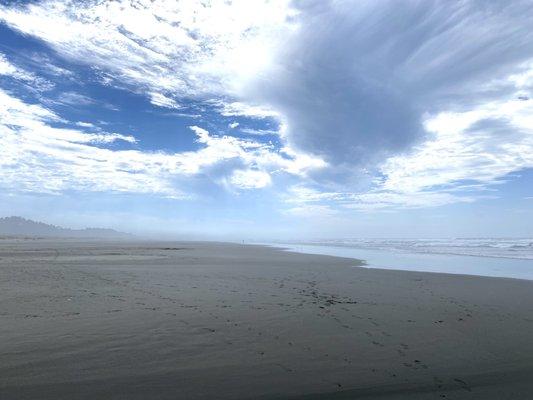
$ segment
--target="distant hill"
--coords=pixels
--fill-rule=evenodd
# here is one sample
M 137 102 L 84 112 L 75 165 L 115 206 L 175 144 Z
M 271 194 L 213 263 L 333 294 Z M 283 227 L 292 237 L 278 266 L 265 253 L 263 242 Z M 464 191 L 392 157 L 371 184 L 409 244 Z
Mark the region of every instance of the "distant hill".
M 94 238 L 132 238 L 131 234 L 121 232 L 110 229 L 95 228 L 75 229 L 62 228 L 57 226 L 25 219 L 21 217 L 13 216 L 11 217 L 0 218 L 0 236 L 50 237 Z

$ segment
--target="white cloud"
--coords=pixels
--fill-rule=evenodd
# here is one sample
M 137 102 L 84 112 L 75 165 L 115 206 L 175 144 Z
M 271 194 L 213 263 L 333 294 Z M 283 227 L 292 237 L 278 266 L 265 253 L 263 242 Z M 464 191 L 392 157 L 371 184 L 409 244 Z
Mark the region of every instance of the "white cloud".
M 453 203 L 470 203 L 476 200 L 476 196 L 457 195 L 445 192 L 420 191 L 414 192 L 404 192 L 400 189 L 392 191 L 389 191 L 379 188 L 366 192 L 361 193 L 343 192 L 334 192 L 320 191 L 299 185 L 291 188 L 283 200 L 290 205 L 297 204 L 287 210 L 294 210 L 317 209 L 321 208 L 334 209 L 338 212 L 342 210 L 373 211 L 377 211 L 394 209 L 417 208 L 436 207 Z
M 486 192 L 514 172 L 533 167 L 533 49 L 527 35 L 529 18 L 526 3 L 520 2 L 508 7 L 502 7 L 496 19 L 479 12 L 475 1 L 469 1 L 452 17 L 455 23 L 445 27 L 436 36 L 430 26 L 440 26 L 436 19 L 449 5 L 430 5 L 398 10 L 392 2 L 386 2 L 388 10 L 414 20 L 410 27 L 419 32 L 415 39 L 406 40 L 411 30 L 386 24 L 370 25 L 382 14 L 373 5 L 359 10 L 353 9 L 355 19 L 365 16 L 359 27 L 340 29 L 339 34 L 368 27 L 362 36 L 372 33 L 383 39 L 377 43 L 369 38 L 353 44 L 353 51 L 374 44 L 373 50 L 360 65 L 349 56 L 340 60 L 360 67 L 344 71 L 341 65 L 318 65 L 312 57 L 315 53 L 320 61 L 323 57 L 322 50 L 341 56 L 346 47 L 342 44 L 335 51 L 335 38 L 324 34 L 308 25 L 307 40 L 318 39 L 322 45 L 308 50 L 308 42 L 301 42 L 286 55 L 302 54 L 308 62 L 305 75 L 298 66 L 286 65 L 294 56 L 280 61 L 281 82 L 292 89 L 273 88 L 288 104 L 277 108 L 290 114 L 286 121 L 299 137 L 295 144 L 325 155 L 331 166 L 359 171 L 359 166 L 367 166 L 376 177 L 370 187 L 355 191 L 342 181 L 335 182 L 339 192 L 333 192 L 327 187 L 315 184 L 316 190 L 294 190 L 290 193 L 305 204 L 331 204 L 341 208 L 369 210 L 439 206 L 490 197 Z M 409 133 L 413 126 L 399 121 L 380 132 L 381 125 L 367 124 L 373 118 L 370 113 L 380 120 L 391 115 L 383 107 L 391 102 L 387 90 L 398 87 L 402 94 L 399 102 L 410 106 L 415 105 L 416 112 L 410 116 L 418 118 L 423 135 L 398 151 L 379 153 L 380 157 L 369 161 L 365 155 L 377 151 L 371 142 L 377 140 L 387 146 L 392 131 L 401 136 Z M 351 99 L 328 89 L 337 87 L 337 81 L 364 82 L 362 94 L 356 84 Z M 326 24 L 335 24 L 336 5 L 314 16 L 316 22 L 324 20 Z M 357 113 L 354 107 L 361 102 L 367 107 L 364 119 L 351 121 Z M 489 38 L 477 30 L 490 26 L 491 45 L 483 45 Z M 455 38 L 469 38 L 458 46 Z M 358 133 L 354 128 L 361 120 L 363 124 Z M 484 18 L 483 26 L 472 23 Z M 369 106 L 376 98 L 377 94 L 377 107 Z M 309 101 L 314 93 L 320 100 Z M 375 88 L 375 93 L 367 93 L 368 88 Z M 267 91 L 273 84 L 266 82 Z
M 35 53 L 30 56 L 30 58 L 33 64 L 43 69 L 49 74 L 63 79 L 74 80 L 76 76 L 73 72 L 67 69 L 58 66 L 45 54 Z
M 150 92 L 150 102 L 154 105 L 166 108 L 176 109 L 180 109 L 181 107 L 175 100 L 160 93 L 156 92 L 152 92 L 151 94 Z
M 342 200 L 345 196 L 341 193 L 333 192 L 325 192 L 319 191 L 315 189 L 307 187 L 303 185 L 297 185 L 290 187 L 286 198 L 286 203 L 292 203 L 301 204 L 317 202 L 326 201 Z
M 280 114 L 271 108 L 266 106 L 256 105 L 252 105 L 241 102 L 226 102 L 216 100 L 218 101 L 212 101 L 211 104 L 215 105 L 218 109 L 221 115 L 226 116 L 242 116 L 246 117 L 259 119 L 270 118 L 279 118 Z
M 263 172 L 267 171 L 272 172 L 283 172 L 299 176 L 304 176 L 311 170 L 323 168 L 325 164 L 323 160 L 316 158 L 287 149 L 275 150 L 273 145 L 267 144 L 263 144 L 255 141 L 237 138 L 232 136 L 213 136 L 206 130 L 197 126 L 192 126 L 189 128 L 197 134 L 197 142 L 206 145 L 206 148 L 202 149 L 197 152 L 199 158 L 191 165 L 213 164 L 222 160 L 237 159 L 246 165 Z
M 282 196 L 284 201 L 290 206 L 282 211 L 291 216 L 306 218 L 321 217 L 327 218 L 332 217 L 338 214 L 338 208 L 336 202 L 345 196 L 341 193 L 319 191 L 302 185 L 295 185 L 290 187 L 287 193 Z
M 363 211 L 369 211 L 395 209 L 410 208 L 419 208 L 436 207 L 454 203 L 470 203 L 475 201 L 477 197 L 469 196 L 459 196 L 444 192 L 414 192 L 408 193 L 400 191 L 393 191 L 389 192 L 381 190 L 377 190 L 361 194 L 350 194 L 344 200 L 342 206 L 348 209 L 353 209 Z
M 533 60 L 533 43 L 530 36 L 533 11 L 527 1 L 506 2 L 469 0 L 461 2 L 407 2 L 401 5 L 396 1 L 358 1 L 293 2 L 300 12 L 295 18 L 299 27 L 277 51 L 268 70 L 260 74 L 248 90 L 248 101 L 274 108 L 287 125 L 287 140 L 293 147 L 321 156 L 334 168 L 350 168 L 355 171 L 365 167 L 374 167 L 388 157 L 407 152 L 415 145 L 429 137 L 421 122 L 425 113 L 435 114 L 445 111 L 466 111 L 480 104 L 505 98 L 508 87 L 488 87 L 487 82 L 496 79 L 504 81 L 509 74 L 523 69 L 523 63 Z
M 30 105 L 0 90 L 0 148 L 2 152 L 0 167 L 1 184 L 5 191 L 23 191 L 57 193 L 65 190 L 114 191 L 153 192 L 177 196 L 178 192 L 171 187 L 165 180 L 160 178 L 158 172 L 164 169 L 165 158 L 133 151 L 114 151 L 93 146 L 121 140 L 132 142 L 135 138 L 113 133 L 86 133 L 78 130 L 56 128 L 48 124 L 64 121 L 53 112 L 39 105 Z
M 250 170 L 235 170 L 232 174 L 230 180 L 232 185 L 242 189 L 254 189 L 263 188 L 271 184 L 271 177 L 267 172 L 263 171 L 254 170 L 248 169 Z
M 445 112 L 432 116 L 428 116 L 425 122 L 426 129 L 432 133 L 432 138 L 417 145 L 408 154 L 391 157 L 385 160 L 379 167 L 380 178 L 375 180 L 373 188 L 364 192 L 322 192 L 302 187 L 293 188 L 291 195 L 301 203 L 312 203 L 329 202 L 344 208 L 363 210 L 375 210 L 395 208 L 435 207 L 453 203 L 472 202 L 480 198 L 490 198 L 485 191 L 492 185 L 498 184 L 508 175 L 516 171 L 533 167 L 533 101 L 518 100 L 515 94 L 511 94 L 508 99 L 484 104 L 470 111 L 460 112 Z
M 331 207 L 327 205 L 307 204 L 303 204 L 296 207 L 289 208 L 284 210 L 283 212 L 288 215 L 303 218 L 310 218 L 314 220 L 317 218 L 329 218 L 334 217 L 338 215 L 338 211 Z
M 62 92 L 58 97 L 53 100 L 44 99 L 44 101 L 48 101 L 52 104 L 59 104 L 75 106 L 87 106 L 95 104 L 95 100 L 85 95 L 75 92 L 69 91 L 67 92 Z
M 256 129 L 248 128 L 243 128 L 239 130 L 241 131 L 239 132 L 245 133 L 251 135 L 259 136 L 268 135 L 279 135 L 280 133 L 279 131 L 275 130 Z
M 93 124 L 88 122 L 79 121 L 75 123 L 77 124 L 75 125 L 85 128 L 95 128 L 97 127 Z
M 228 127 L 232 129 L 234 129 L 238 127 L 239 125 L 239 123 L 237 122 L 233 122 L 229 124 Z
M 197 126 L 189 126 L 189 127 L 198 137 L 197 141 L 201 143 L 207 143 L 209 140 L 209 133 L 207 130 Z
M 53 128 L 45 123 L 54 122 L 66 122 L 55 113 L 39 105 L 30 105 L 10 95 L 6 92 L 0 89 L 0 103 L 2 107 L 0 110 L 0 125 L 5 129 L 26 133 L 35 133 L 35 140 L 38 141 L 44 138 L 74 143 L 109 143 L 120 140 L 132 143 L 136 141 L 134 137 L 115 133 L 100 132 L 96 133 L 87 133 L 73 129 L 61 128 Z M 94 127 L 94 124 L 80 122 L 75 124 L 82 127 Z
M 365 192 L 323 192 L 300 186 L 291 189 L 292 201 L 310 204 L 323 202 L 335 204 L 343 208 L 362 210 L 375 210 L 397 208 L 435 207 L 453 203 L 472 202 L 480 198 L 490 198 L 485 191 L 492 185 L 498 184 L 508 175 L 516 171 L 533 167 L 533 100 L 519 100 L 517 94 L 525 89 L 517 86 L 516 92 L 510 93 L 507 99 L 483 104 L 469 111 L 459 112 L 443 112 L 426 118 L 425 127 L 432 134 L 432 138 L 417 145 L 409 153 L 388 158 L 379 167 L 380 178 L 375 180 L 374 187 Z
M 167 97 L 169 93 L 179 96 L 194 97 L 212 93 L 225 95 L 234 91 L 268 64 L 274 45 L 291 26 L 287 21 L 292 12 L 288 0 L 237 0 L 230 2 L 214 2 L 207 5 L 198 1 L 147 0 L 135 1 L 124 0 L 109 2 L 48 0 L 33 4 L 23 5 L 0 6 L 0 18 L 10 26 L 24 33 L 38 37 L 48 43 L 62 56 L 81 62 L 86 62 L 104 71 L 106 79 L 128 85 L 136 92 L 145 91 L 154 99 L 154 92 Z
M 272 146 L 229 136 L 213 136 L 205 129 L 195 126 L 190 127 L 197 135 L 198 150 L 177 153 L 147 152 L 136 150 L 120 150 L 98 147 L 119 140 L 134 143 L 135 137 L 101 131 L 89 132 L 76 129 L 60 128 L 50 125 L 67 122 L 50 110 L 40 105 L 28 104 L 0 89 L 0 147 L 2 154 L 0 161 L 0 181 L 5 190 L 15 190 L 58 193 L 65 190 L 112 191 L 156 194 L 174 197 L 194 196 L 194 193 L 184 193 L 178 182 L 187 176 L 205 174 L 209 169 L 226 162 L 232 162 L 227 172 L 230 183 L 241 188 L 259 188 L 270 184 L 270 172 L 281 172 L 292 174 L 304 173 L 318 164 L 305 159 L 301 160 L 297 154 L 289 156 L 274 150 Z M 88 123 L 77 123 L 80 128 L 95 129 Z
M 406 193 L 419 193 L 425 191 L 446 191 L 463 185 L 467 182 L 477 182 L 485 186 L 496 183 L 502 178 L 514 171 L 533 167 L 533 101 L 524 101 L 513 98 L 484 104 L 470 111 L 453 113 L 449 112 L 441 113 L 426 119 L 426 129 L 433 134 L 433 138 L 414 147 L 410 154 L 389 158 L 380 168 L 384 177 L 380 183 L 382 190 Z
M 17 66 L 10 62 L 4 54 L 0 53 L 0 75 L 8 76 L 12 78 L 23 82 L 38 90 L 45 91 L 50 90 L 54 87 L 53 83 L 26 70 Z
M 183 99 L 200 100 L 226 117 L 275 118 L 281 125 L 280 131 L 239 129 L 251 135 L 277 133 L 281 141 L 280 147 L 230 136 L 216 136 L 199 127 L 191 127 L 197 136 L 198 151 L 173 154 L 114 151 L 106 154 L 104 163 L 110 171 L 117 167 L 108 157 L 131 155 L 139 164 L 126 162 L 128 169 L 142 171 L 136 177 L 151 176 L 166 189 L 152 188 L 160 192 L 172 189 L 168 176 L 200 173 L 218 163 L 236 162 L 227 172 L 227 181 L 239 187 L 259 185 L 281 172 L 296 175 L 317 189 L 311 192 L 300 189 L 301 206 L 336 204 L 339 208 L 372 209 L 431 206 L 473 201 L 484 193 L 464 192 L 466 186 L 483 190 L 514 171 L 533 167 L 532 119 L 533 49 L 530 32 L 531 13 L 527 2 L 518 1 L 507 4 L 496 2 L 409 2 L 399 7 L 396 1 L 370 2 L 292 2 L 288 0 L 237 0 L 230 2 L 164 1 L 67 1 L 47 0 L 36 3 L 0 5 L 0 19 L 11 27 L 48 43 L 59 55 L 91 66 L 104 83 L 145 95 L 155 105 L 176 110 Z M 43 107 L 25 105 L 27 126 L 18 130 L 46 132 L 50 136 L 86 147 L 82 151 L 112 151 L 88 145 L 126 138 L 54 129 L 46 123 L 60 118 Z M 0 59 L 0 72 L 27 82 L 36 77 L 17 69 L 4 59 Z M 354 178 L 364 167 L 378 176 L 370 187 L 355 190 Z M 93 104 L 71 92 L 57 101 L 73 105 Z M 317 170 L 330 172 L 322 181 L 320 176 L 304 179 Z M 337 180 L 331 190 L 330 176 Z

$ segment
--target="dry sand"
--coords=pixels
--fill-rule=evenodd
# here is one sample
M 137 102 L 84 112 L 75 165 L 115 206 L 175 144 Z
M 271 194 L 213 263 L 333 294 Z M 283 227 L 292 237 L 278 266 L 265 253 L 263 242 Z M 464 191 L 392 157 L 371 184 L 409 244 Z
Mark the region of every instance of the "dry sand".
M 37 240 L 0 240 L 0 399 L 126 399 L 533 399 L 533 281 L 356 268 L 355 260 L 290 253 L 263 247 L 212 243 L 96 242 Z

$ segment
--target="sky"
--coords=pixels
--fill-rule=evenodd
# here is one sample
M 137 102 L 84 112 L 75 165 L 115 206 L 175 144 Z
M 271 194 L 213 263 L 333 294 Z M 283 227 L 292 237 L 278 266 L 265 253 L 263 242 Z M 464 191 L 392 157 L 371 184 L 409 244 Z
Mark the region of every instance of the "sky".
M 0 1 L 0 216 L 16 215 L 74 228 L 96 226 L 161 237 L 249 240 L 270 240 L 365 237 L 533 236 L 533 5 L 532 1 L 258 0 L 135 0 Z

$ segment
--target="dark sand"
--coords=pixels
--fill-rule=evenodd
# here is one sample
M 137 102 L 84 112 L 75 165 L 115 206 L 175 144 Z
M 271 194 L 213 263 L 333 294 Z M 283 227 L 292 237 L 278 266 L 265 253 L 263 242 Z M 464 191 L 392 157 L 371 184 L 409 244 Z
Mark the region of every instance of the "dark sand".
M 199 243 L 120 243 L 38 240 L 0 240 L 0 399 L 71 399 L 480 399 L 533 399 L 533 281 L 356 268 L 355 260 L 284 252 L 264 247 Z

